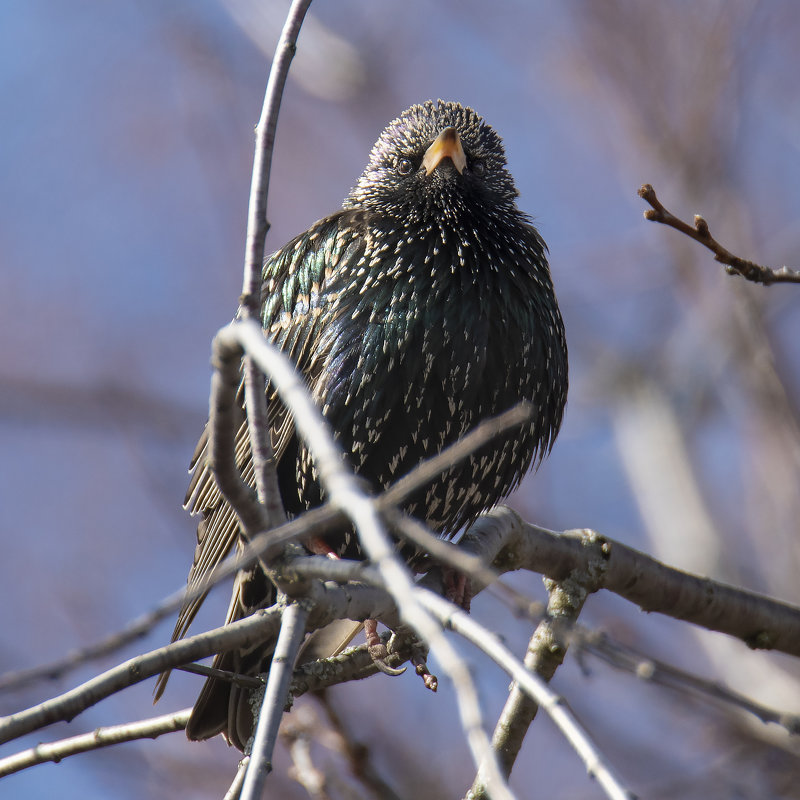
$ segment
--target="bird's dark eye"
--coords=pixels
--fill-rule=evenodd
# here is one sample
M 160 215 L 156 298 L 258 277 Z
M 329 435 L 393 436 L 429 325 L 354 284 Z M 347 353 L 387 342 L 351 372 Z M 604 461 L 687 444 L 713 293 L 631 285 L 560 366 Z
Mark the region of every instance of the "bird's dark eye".
M 472 162 L 471 167 L 472 172 L 478 177 L 482 177 L 485 175 L 486 171 L 485 163 L 480 160 L 476 160 Z
M 413 170 L 413 166 L 410 160 L 405 158 L 403 158 L 397 161 L 396 167 L 398 174 L 403 175 L 407 175 Z

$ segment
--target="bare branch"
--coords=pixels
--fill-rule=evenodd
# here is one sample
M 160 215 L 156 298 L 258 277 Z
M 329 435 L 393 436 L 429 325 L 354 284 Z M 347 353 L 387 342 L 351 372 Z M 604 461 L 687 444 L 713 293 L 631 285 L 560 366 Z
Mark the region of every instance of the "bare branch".
M 215 585 L 253 564 L 261 551 L 269 560 L 289 542 L 315 535 L 320 535 L 343 523 L 345 516 L 342 511 L 327 503 L 271 530 L 259 504 L 248 488 L 249 495 L 243 502 L 254 502 L 251 510 L 256 524 L 263 523 L 260 531 L 240 556 L 218 566 L 206 580 L 193 587 L 185 586 L 161 602 L 156 608 L 134 621 L 122 631 L 55 662 L 0 677 L 0 692 L 40 680 L 59 677 L 86 662 L 109 654 L 128 643 L 145 635 L 153 626 L 188 602 L 207 593 Z M 388 514 L 412 493 L 496 436 L 528 418 L 524 405 L 515 407 L 496 417 L 483 421 L 464 437 L 435 456 L 421 463 L 374 500 L 380 510 Z M 440 561 L 470 574 L 477 587 L 487 582 L 491 573 L 484 567 L 474 572 L 470 565 L 477 566 L 480 560 L 438 539 L 425 539 L 424 547 Z M 538 616 L 541 606 L 510 587 L 496 583 L 496 591 L 514 605 L 518 612 Z M 234 480 L 238 477 L 231 448 L 223 451 L 221 458 L 227 458 Z M 236 363 L 230 363 L 232 386 L 238 374 Z M 228 406 L 224 405 L 220 413 L 227 413 Z
M 538 625 L 529 643 L 523 663 L 528 672 L 537 674 L 544 682 L 549 682 L 564 659 L 570 640 L 570 634 L 590 591 L 594 591 L 597 581 L 585 576 L 575 576 L 560 583 L 546 580 L 549 596 L 546 616 Z M 521 748 L 526 734 L 538 711 L 538 704 L 514 682 L 494 731 L 492 742 L 506 775 L 510 774 Z M 476 798 L 487 798 L 480 771 L 475 780 L 470 796 Z
M 250 760 L 250 756 L 244 756 L 240 761 L 238 765 L 237 772 L 229 788 L 224 796 L 223 800 L 239 800 L 247 770 Z
M 601 587 L 617 594 L 648 612 L 657 612 L 741 639 L 751 649 L 772 649 L 800 657 L 800 608 L 762 595 L 670 567 L 639 551 L 585 529 L 557 533 L 525 522 L 510 508 L 501 505 L 480 518 L 467 533 L 460 544 L 470 552 L 480 555 L 497 570 L 528 569 L 558 581 L 568 577 L 572 570 L 594 568 L 606 561 Z
M 272 755 L 277 738 L 279 725 L 288 699 L 293 667 L 304 637 L 308 610 L 302 603 L 291 603 L 283 610 L 281 627 L 271 664 L 250 754 L 251 759 L 246 773 L 242 790 L 242 800 L 257 800 L 261 797 L 265 780 L 272 769 Z
M 457 632 L 485 653 L 507 672 L 534 701 L 546 711 L 584 762 L 590 776 L 596 778 L 609 798 L 616 800 L 635 800 L 635 795 L 626 789 L 607 764 L 585 730 L 567 709 L 562 699 L 538 676 L 528 671 L 524 666 L 502 643 L 497 636 L 460 609 L 432 592 L 423 590 L 420 596 L 421 602 L 440 619 L 443 625 Z
M 236 513 L 247 538 L 259 531 L 270 530 L 270 520 L 255 492 L 243 480 L 236 465 L 234 440 L 237 422 L 236 415 L 238 388 L 240 384 L 240 368 L 243 351 L 237 347 L 223 347 L 215 338 L 212 353 L 212 362 L 214 369 L 211 381 L 211 398 L 209 414 L 209 463 L 219 489 Z
M 78 754 L 126 742 L 147 738 L 154 739 L 164 734 L 185 729 L 191 710 L 190 708 L 153 718 L 114 726 L 100 727 L 91 732 L 48 743 L 42 743 L 34 747 L 0 760 L 0 778 L 36 765 L 48 762 L 58 763 L 65 758 Z
M 653 207 L 643 213 L 646 219 L 672 227 L 700 243 L 714 253 L 715 260 L 725 265 L 729 275 L 740 275 L 749 281 L 769 285 L 776 283 L 800 283 L 800 270 L 789 269 L 786 265 L 776 269 L 766 267 L 732 254 L 711 236 L 708 224 L 702 216 L 694 215 L 694 227 L 676 217 L 664 207 L 658 199 L 651 184 L 644 184 L 638 191 L 639 196 Z
M 247 618 L 198 635 L 181 640 L 128 660 L 71 690 L 23 711 L 0 718 L 0 743 L 6 742 L 58 721 L 69 721 L 82 711 L 119 690 L 167 670 L 214 654 L 221 651 L 262 644 L 277 636 L 280 623 L 281 608 L 275 606 L 270 609 L 259 611 Z M 309 623 L 312 628 L 322 627 L 335 619 L 363 619 L 390 616 L 394 605 L 384 590 L 363 585 L 344 588 L 316 583 Z
M 260 315 L 262 267 L 265 253 L 265 241 L 269 228 L 267 216 L 267 203 L 271 164 L 280 105 L 290 65 L 296 50 L 296 41 L 311 0 L 294 0 L 287 16 L 271 67 L 260 119 L 256 128 L 256 140 L 248 212 L 245 262 L 240 315 L 245 319 L 258 320 Z M 245 390 L 248 427 L 257 492 L 273 528 L 285 519 L 270 440 L 264 378 L 250 358 L 244 358 Z

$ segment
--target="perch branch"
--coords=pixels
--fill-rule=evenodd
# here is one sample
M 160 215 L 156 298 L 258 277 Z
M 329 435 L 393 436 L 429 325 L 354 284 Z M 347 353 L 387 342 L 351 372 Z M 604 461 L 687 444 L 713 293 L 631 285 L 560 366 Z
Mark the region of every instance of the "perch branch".
M 0 744 L 11 740 L 58 721 L 69 721 L 87 708 L 120 690 L 169 669 L 227 650 L 261 644 L 278 635 L 281 608 L 274 606 L 244 619 L 173 643 L 128 660 L 106 671 L 75 688 L 28 709 L 0 718 Z M 391 618 L 395 607 L 385 591 L 368 586 L 349 586 L 345 588 L 329 585 L 315 584 L 316 592 L 312 598 L 313 608 L 309 618 L 309 628 L 323 627 L 335 619 Z
M 57 661 L 30 669 L 8 673 L 0 678 L 0 691 L 10 690 L 40 680 L 59 677 L 88 661 L 108 655 L 131 641 L 142 637 L 156 624 L 177 610 L 184 603 L 206 594 L 212 587 L 253 564 L 256 559 L 255 553 L 261 551 L 271 556 L 281 550 L 286 543 L 314 535 L 321 535 L 344 522 L 345 514 L 329 503 L 309 511 L 271 531 L 258 503 L 253 502 L 253 519 L 263 523 L 263 528 L 241 555 L 220 565 L 200 584 L 184 587 L 168 597 L 151 611 L 130 623 L 125 629 Z M 415 491 L 496 436 L 526 420 L 529 414 L 524 404 L 482 422 L 464 437 L 435 456 L 421 463 L 374 500 L 379 509 L 388 513 Z M 490 573 L 479 570 L 471 574 L 471 566 L 481 563 L 479 559 L 434 537 L 437 559 L 471 575 L 477 586 L 484 578 L 488 581 Z M 523 594 L 496 583 L 498 593 L 512 600 L 520 613 L 539 615 L 540 604 L 531 603 Z M 227 454 L 233 476 L 239 476 L 233 464 L 233 448 Z M 236 364 L 231 364 L 231 374 L 236 375 Z M 251 492 L 246 502 L 255 501 Z

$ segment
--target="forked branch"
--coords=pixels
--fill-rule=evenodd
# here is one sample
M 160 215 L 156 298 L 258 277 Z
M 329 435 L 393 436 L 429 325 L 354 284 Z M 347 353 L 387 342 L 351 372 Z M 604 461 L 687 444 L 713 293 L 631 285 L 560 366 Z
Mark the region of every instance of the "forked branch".
M 694 227 L 672 214 L 661 204 L 651 184 L 644 184 L 638 191 L 639 196 L 653 207 L 643 212 L 646 219 L 672 227 L 700 243 L 714 253 L 715 260 L 725 265 L 729 275 L 740 275 L 749 281 L 766 285 L 777 283 L 800 283 L 800 270 L 789 269 L 786 265 L 776 269 L 767 267 L 735 255 L 720 244 L 710 233 L 707 221 L 700 215 L 694 215 Z

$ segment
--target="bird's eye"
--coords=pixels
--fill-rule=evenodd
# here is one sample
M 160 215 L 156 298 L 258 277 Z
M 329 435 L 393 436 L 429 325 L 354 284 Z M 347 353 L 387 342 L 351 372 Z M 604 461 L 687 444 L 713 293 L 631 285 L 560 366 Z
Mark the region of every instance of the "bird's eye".
M 413 166 L 410 160 L 405 158 L 402 158 L 397 162 L 396 167 L 398 174 L 403 175 L 407 175 L 412 172 Z
M 472 172 L 478 177 L 482 177 L 485 175 L 486 171 L 485 163 L 480 160 L 476 160 L 472 162 L 471 167 Z

